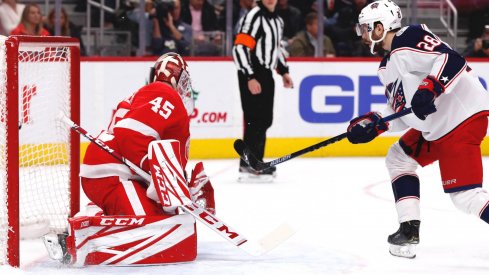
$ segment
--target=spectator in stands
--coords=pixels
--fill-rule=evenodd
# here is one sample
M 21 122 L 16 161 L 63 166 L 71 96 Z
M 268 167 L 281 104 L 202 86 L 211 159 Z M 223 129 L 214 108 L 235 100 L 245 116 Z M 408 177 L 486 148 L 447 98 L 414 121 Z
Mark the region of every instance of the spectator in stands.
M 212 7 L 213 5 L 217 18 L 218 25 L 219 29 L 221 27 L 220 23 L 221 23 L 220 19 L 223 15 L 225 18 L 225 8 L 227 4 L 227 1 L 225 0 L 207 0 Z M 237 0 L 233 0 L 233 4 L 234 6 L 234 2 Z
M 67 13 L 65 9 L 61 8 L 60 22 L 61 30 L 60 36 L 67 36 L 77 38 L 80 42 L 80 54 L 84 56 L 85 54 L 85 50 L 84 45 L 81 38 L 81 27 L 76 25 L 70 21 Z M 55 9 L 52 9 L 48 15 L 48 19 L 45 25 L 45 27 L 50 34 L 55 34 Z
M 467 39 L 470 43 L 474 43 L 475 38 L 479 38 L 484 30 L 484 26 L 489 23 L 489 1 L 485 0 L 451 0 L 457 10 L 458 15 L 459 19 L 463 19 L 464 26 L 466 22 L 467 29 L 468 27 Z M 459 24 L 460 27 L 460 21 Z
M 299 32 L 292 40 L 289 50 L 290 56 L 306 56 L 311 57 L 315 56 L 316 49 L 318 45 L 318 16 L 316 12 L 312 12 L 307 15 L 305 19 L 306 23 L 306 30 Z M 335 50 L 333 44 L 331 40 L 328 36 L 324 35 L 323 44 L 323 50 L 322 57 L 335 57 Z
M 190 55 L 190 48 L 192 37 L 192 29 L 190 25 L 181 20 L 181 4 L 180 0 L 174 0 L 170 6 L 164 7 L 167 11 L 166 12 L 162 11 L 163 7 L 159 5 L 168 5 L 168 3 L 160 3 L 155 10 L 159 11 L 153 21 L 154 26 L 153 30 L 151 46 L 154 55 L 161 55 L 168 52 L 177 52 L 181 55 Z
M 140 0 L 126 0 L 125 5 L 126 9 L 120 11 L 118 23 L 115 27 L 120 30 L 130 31 L 131 35 L 132 45 L 138 48 L 139 44 L 139 25 L 140 17 Z M 155 15 L 155 1 L 151 0 L 145 0 L 144 11 L 145 36 L 146 48 L 146 52 L 152 54 L 152 39 L 154 31 L 154 25 L 153 18 Z M 129 19 L 128 22 L 123 22 L 121 19 L 125 18 Z
M 202 32 L 207 31 L 214 31 L 218 29 L 217 18 L 215 11 L 213 6 L 205 0 L 182 0 L 182 7 L 181 16 L 183 21 L 188 24 L 192 26 L 192 29 L 194 37 L 198 37 Z
M 21 15 L 25 7 L 25 4 L 20 4 L 15 0 L 3 0 L 4 3 L 0 2 L 0 35 L 8 36 L 15 27 L 19 24 L 21 19 Z
M 299 9 L 288 4 L 288 0 L 278 0 L 276 9 L 278 14 L 284 22 L 284 26 L 283 35 L 284 40 L 288 40 L 295 36 L 303 28 L 304 24 L 301 13 Z
M 485 25 L 482 35 L 474 40 L 473 41 L 472 43 L 469 43 L 465 51 L 464 51 L 463 55 L 467 57 L 489 57 L 489 25 Z
M 345 6 L 337 12 L 337 16 L 335 24 L 326 28 L 325 30 L 332 40 L 336 51 L 336 56 L 371 56 L 371 54 L 367 47 L 363 46 L 360 39 L 356 34 L 354 29 L 358 17 L 355 6 L 351 5 L 352 6 Z
M 206 0 L 182 0 L 182 20 L 186 23 L 191 25 L 193 37 L 192 49 L 193 55 L 198 55 L 211 56 L 220 55 L 220 50 L 219 46 L 222 44 L 223 38 L 220 32 L 218 32 L 218 19 L 214 7 Z
M 238 28 L 239 27 L 238 23 L 241 18 L 253 8 L 256 4 L 255 0 L 233 0 L 233 9 L 232 18 L 233 32 L 233 36 L 237 34 Z M 219 29 L 225 31 L 226 29 L 226 8 L 224 5 L 222 10 L 219 14 L 218 21 Z
M 316 0 L 289 0 L 289 4 L 299 9 L 302 15 L 303 14 L 308 14 L 313 11 L 314 11 L 318 12 L 315 9 L 315 3 L 318 1 Z M 327 4 L 328 3 L 325 3 L 325 7 Z M 329 2 L 331 1 L 326 1 Z
M 26 5 L 21 16 L 21 22 L 16 28 L 11 31 L 11 35 L 32 35 L 45 36 L 49 36 L 50 34 L 44 27 L 43 29 L 42 14 L 40 8 L 37 4 L 30 3 Z

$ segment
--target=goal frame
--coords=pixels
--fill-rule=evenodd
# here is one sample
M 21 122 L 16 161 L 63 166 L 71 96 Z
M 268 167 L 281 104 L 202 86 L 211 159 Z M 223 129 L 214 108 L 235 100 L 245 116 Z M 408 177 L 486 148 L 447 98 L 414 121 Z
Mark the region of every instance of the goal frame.
M 6 124 L 8 131 L 8 136 L 6 142 L 6 156 L 8 160 L 8 164 L 6 168 L 7 174 L 7 184 L 8 196 L 7 200 L 8 208 L 8 225 L 10 228 L 7 235 L 7 264 L 16 267 L 20 267 L 20 213 L 19 162 L 19 67 L 18 57 L 20 45 L 24 43 L 49 47 L 56 47 L 63 46 L 70 47 L 70 57 L 71 61 L 70 66 L 70 103 L 71 119 L 79 123 L 80 119 L 80 55 L 79 42 L 76 38 L 64 37 L 17 36 L 11 36 L 5 41 L 7 69 L 6 90 L 7 94 L 6 105 L 8 112 L 8 118 Z M 80 145 L 80 139 L 78 134 L 71 131 L 70 136 L 70 217 L 79 211 L 80 186 L 79 181 Z

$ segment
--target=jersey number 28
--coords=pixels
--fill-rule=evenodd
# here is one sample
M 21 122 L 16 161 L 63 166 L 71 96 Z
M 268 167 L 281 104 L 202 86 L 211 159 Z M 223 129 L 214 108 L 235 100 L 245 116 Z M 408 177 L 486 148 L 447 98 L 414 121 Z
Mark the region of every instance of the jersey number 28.
M 439 46 L 442 42 L 439 40 L 428 35 L 425 35 L 422 42 L 419 42 L 416 46 L 427 51 L 433 51 L 435 47 Z
M 168 101 L 164 101 L 162 106 L 163 97 L 158 97 L 149 102 L 152 105 L 151 110 L 160 115 L 167 120 L 170 115 L 175 107 Z

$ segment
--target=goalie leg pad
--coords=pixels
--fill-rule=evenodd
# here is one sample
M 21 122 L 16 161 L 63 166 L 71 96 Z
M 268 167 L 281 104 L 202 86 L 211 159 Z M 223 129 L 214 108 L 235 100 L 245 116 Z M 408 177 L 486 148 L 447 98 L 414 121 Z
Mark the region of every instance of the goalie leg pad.
M 151 182 L 147 192 L 147 196 L 156 201 L 159 201 L 162 205 L 164 210 L 168 212 L 173 212 L 179 206 L 188 205 L 192 203 L 189 188 L 186 180 L 182 163 L 182 158 L 180 150 L 179 141 L 173 140 L 152 141 L 148 147 L 149 152 L 148 157 L 150 165 L 151 175 Z
M 173 216 L 113 216 L 79 217 L 69 219 L 70 229 L 69 236 L 65 239 L 72 266 L 79 267 L 87 265 L 113 265 L 117 266 L 150 265 L 192 261 L 196 258 L 197 248 L 197 241 L 195 220 L 191 215 L 184 214 Z

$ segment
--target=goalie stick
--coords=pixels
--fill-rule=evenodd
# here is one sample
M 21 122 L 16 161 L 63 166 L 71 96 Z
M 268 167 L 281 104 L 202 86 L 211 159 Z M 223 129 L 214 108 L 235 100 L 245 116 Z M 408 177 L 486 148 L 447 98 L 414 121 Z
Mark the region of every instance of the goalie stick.
M 240 158 L 244 160 L 250 167 L 257 171 L 262 171 L 271 167 L 302 155 L 316 150 L 318 149 L 337 142 L 343 139 L 347 136 L 347 132 L 341 134 L 313 145 L 271 161 L 267 162 L 263 162 L 259 160 L 253 154 L 250 149 L 243 140 L 237 139 L 234 143 L 234 147 L 235 151 L 239 154 Z M 412 111 L 410 107 L 401 111 L 385 117 L 378 121 L 387 122 L 396 119 L 411 113 Z
M 180 209 L 188 213 L 222 237 L 247 253 L 254 256 L 259 256 L 266 253 L 276 247 L 296 232 L 287 224 L 282 224 L 264 237 L 260 241 L 256 242 L 249 240 L 241 234 L 232 228 L 223 221 L 195 203 L 188 205 L 180 206 Z M 150 182 L 151 178 L 150 174 L 145 171 L 112 149 L 101 140 L 91 135 L 83 128 L 75 123 L 64 115 L 60 115 L 59 119 L 66 124 L 73 130 L 86 138 L 108 153 L 116 159 L 124 164 L 148 182 Z

